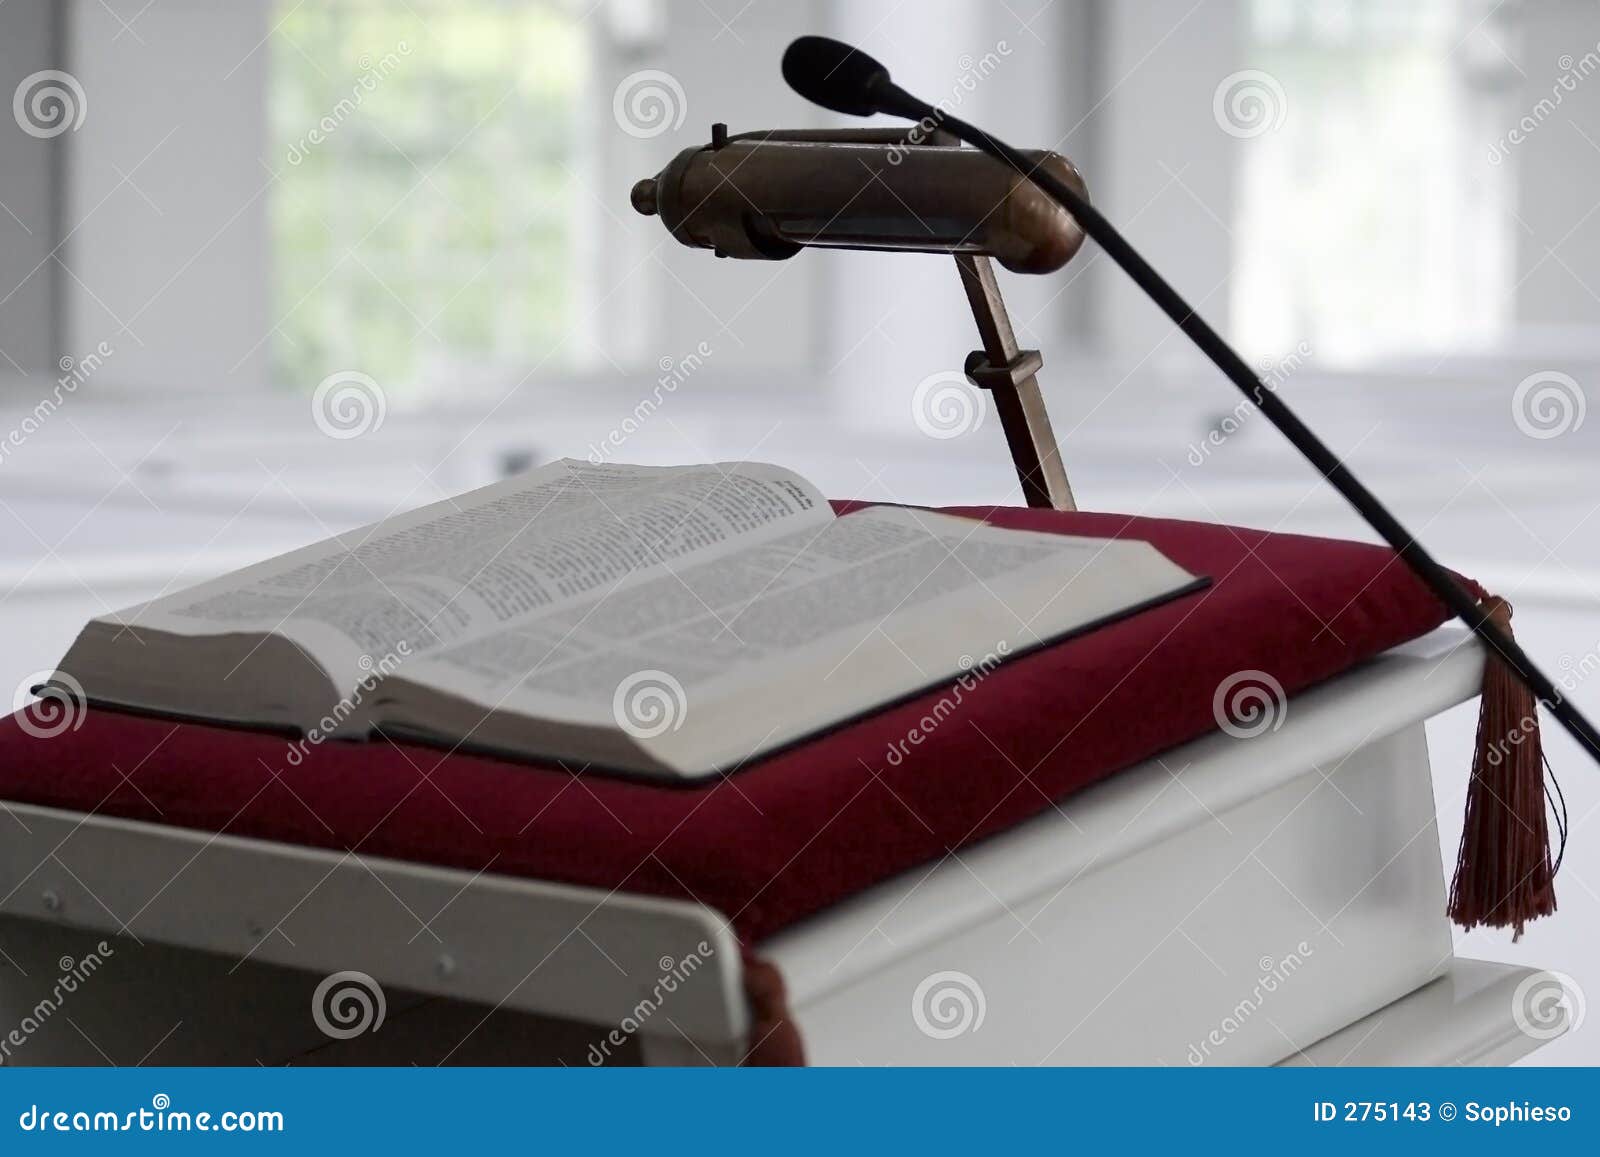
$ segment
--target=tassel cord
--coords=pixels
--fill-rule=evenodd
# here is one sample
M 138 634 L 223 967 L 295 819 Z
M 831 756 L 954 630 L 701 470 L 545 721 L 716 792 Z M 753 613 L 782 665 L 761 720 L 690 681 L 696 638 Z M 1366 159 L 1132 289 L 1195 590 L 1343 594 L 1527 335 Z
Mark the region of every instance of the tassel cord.
M 1539 699 L 1508 658 L 1492 649 L 1485 657 L 1479 716 L 1460 847 L 1448 898 L 1451 918 L 1466 929 L 1479 926 L 1510 928 L 1519 939 L 1527 923 L 1557 910 L 1553 878 L 1564 856 L 1569 820 L 1565 796 L 1544 753 L 1539 728 Z M 1512 607 L 1503 599 L 1486 594 L 1480 602 L 1476 624 L 1511 639 Z M 1558 847 L 1552 857 L 1552 826 Z
M 1556 875 L 1561 868 L 1567 846 L 1569 814 L 1564 794 L 1547 757 L 1541 751 L 1541 756 L 1546 773 L 1545 793 L 1557 830 L 1557 843 L 1551 875 Z

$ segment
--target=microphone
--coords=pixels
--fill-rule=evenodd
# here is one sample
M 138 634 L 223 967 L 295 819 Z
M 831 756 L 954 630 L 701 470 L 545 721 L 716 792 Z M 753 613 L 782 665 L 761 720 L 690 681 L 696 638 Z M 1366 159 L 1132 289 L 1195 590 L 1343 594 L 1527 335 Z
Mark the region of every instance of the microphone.
M 1035 183 L 978 150 L 901 142 L 898 134 L 874 130 L 749 133 L 731 137 L 718 124 L 710 144 L 684 150 L 654 177 L 635 184 L 630 199 L 638 213 L 658 216 L 679 242 L 727 257 L 774 260 L 789 258 L 804 246 L 986 255 L 1015 273 L 1048 273 L 1062 268 L 1082 246 L 1084 235 L 1075 218 Z M 1028 151 L 1027 167 L 1048 172 L 1086 197 L 1083 179 L 1068 160 L 1052 152 Z
M 914 120 L 923 119 L 924 104 L 893 84 L 885 66 L 851 46 L 827 37 L 805 36 L 792 41 L 780 63 L 783 78 L 795 92 L 810 102 L 835 112 L 862 117 L 884 112 Z
M 886 67 L 852 46 L 821 36 L 804 36 L 791 43 L 782 60 L 783 77 L 799 95 L 829 110 L 862 117 L 882 113 L 916 121 L 925 129 L 943 130 L 1002 162 L 1050 195 L 1140 288 L 1301 453 L 1397 553 L 1406 565 L 1552 713 L 1591 758 L 1600 764 L 1600 734 L 1517 643 L 1348 468 L 1234 350 L 1079 191 L 1008 144 L 894 85 Z

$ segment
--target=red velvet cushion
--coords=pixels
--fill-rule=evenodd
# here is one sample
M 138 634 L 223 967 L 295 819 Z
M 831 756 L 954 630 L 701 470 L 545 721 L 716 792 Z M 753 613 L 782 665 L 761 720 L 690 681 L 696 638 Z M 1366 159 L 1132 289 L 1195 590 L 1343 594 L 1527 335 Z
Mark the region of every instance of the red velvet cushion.
M 1055 799 L 1215 727 L 1212 698 L 1221 680 L 1242 669 L 1268 671 L 1290 694 L 1440 625 L 1447 614 L 1387 548 L 1189 522 L 1005 508 L 954 508 L 1002 526 L 1148 540 L 1185 568 L 1213 577 L 1211 588 L 997 668 L 903 760 L 887 755 L 946 693 L 937 690 L 699 789 L 667 788 L 385 742 L 320 745 L 291 767 L 283 738 L 91 710 L 78 730 L 34 739 L 12 719 L 0 721 L 0 798 L 464 868 L 695 899 L 723 911 L 747 939 L 757 940 L 866 886 L 1037 814 Z

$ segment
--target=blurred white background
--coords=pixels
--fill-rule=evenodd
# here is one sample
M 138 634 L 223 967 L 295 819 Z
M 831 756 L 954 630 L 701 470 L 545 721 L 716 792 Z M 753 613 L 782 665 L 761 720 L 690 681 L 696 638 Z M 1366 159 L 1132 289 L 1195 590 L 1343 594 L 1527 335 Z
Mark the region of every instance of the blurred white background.
M 627 189 L 726 120 L 733 131 L 829 123 L 781 85 L 776 63 L 790 37 L 816 30 L 862 43 L 907 86 L 1023 144 L 1055 148 L 1077 161 L 1098 204 L 1206 315 L 1282 383 L 1284 395 L 1448 563 L 1514 601 L 1522 640 L 1599 715 L 1600 547 L 1600 417 L 1584 422 L 1600 361 L 1600 9 L 1581 0 L 678 0 L 231 0 L 12 0 L 0 5 L 0 95 L 14 94 L 11 116 L 0 116 L 0 620 L 8 686 L 53 662 L 86 618 L 563 454 L 652 463 L 752 457 L 794 466 L 837 495 L 937 504 L 1019 501 L 996 416 L 935 432 L 913 402 L 920 381 L 958 366 L 976 338 L 948 258 L 809 252 L 782 263 L 716 261 L 630 211 Z M 1256 415 L 1233 427 L 1234 394 L 1092 247 L 1056 278 L 1001 277 L 1023 345 L 1044 350 L 1043 382 L 1080 506 L 1353 537 L 1365 529 Z M 1573 818 L 1559 913 L 1513 945 L 1500 933 L 1462 936 L 1461 953 L 1561 969 L 1600 1000 L 1600 776 L 1552 726 L 1546 736 Z M 1454 855 L 1474 720 L 1465 707 L 1432 726 L 1443 854 Z M 1599 1018 L 1536 1055 L 1546 1063 L 1600 1063 Z M 632 417 L 670 379 L 660 408 Z

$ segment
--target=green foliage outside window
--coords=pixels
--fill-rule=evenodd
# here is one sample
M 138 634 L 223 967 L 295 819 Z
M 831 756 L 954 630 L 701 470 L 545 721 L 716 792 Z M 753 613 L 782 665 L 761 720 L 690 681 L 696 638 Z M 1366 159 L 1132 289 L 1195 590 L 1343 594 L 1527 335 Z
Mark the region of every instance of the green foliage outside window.
M 536 366 L 559 367 L 570 357 L 561 340 L 571 321 L 572 224 L 579 187 L 573 129 L 585 55 L 580 22 L 560 3 L 453 0 L 449 3 L 280 3 L 272 16 L 268 167 L 280 177 L 269 190 L 274 332 L 269 340 L 273 380 L 282 388 L 308 392 L 330 372 L 353 369 L 373 375 L 394 396 L 449 391 L 455 378 L 515 380 Z

